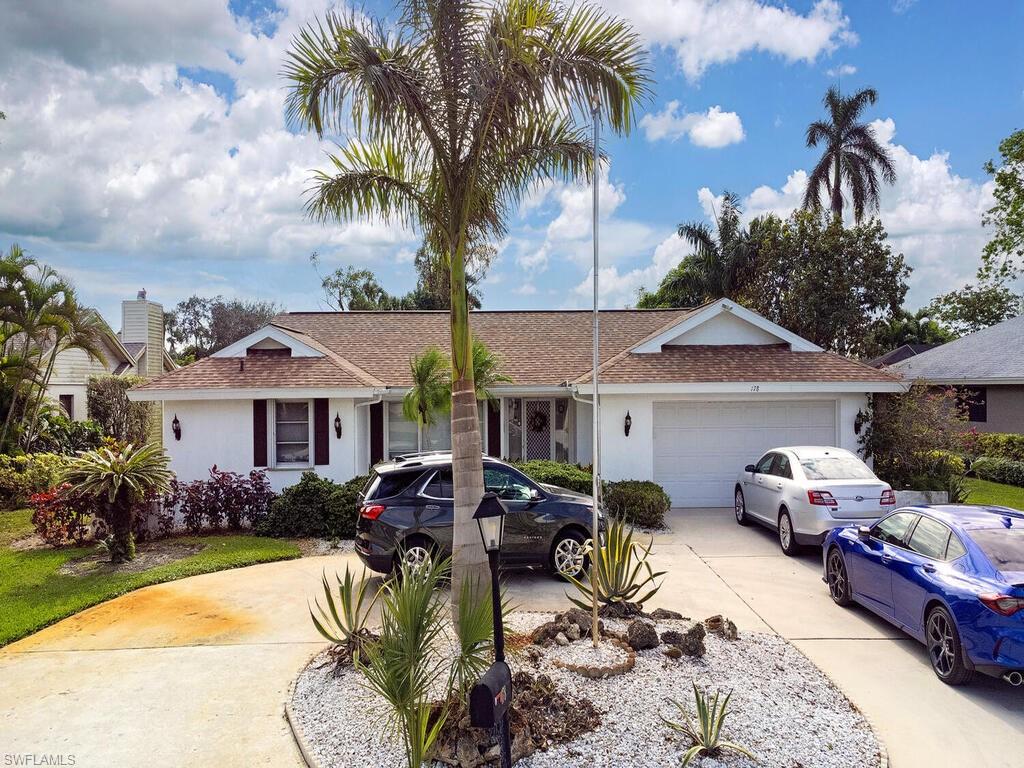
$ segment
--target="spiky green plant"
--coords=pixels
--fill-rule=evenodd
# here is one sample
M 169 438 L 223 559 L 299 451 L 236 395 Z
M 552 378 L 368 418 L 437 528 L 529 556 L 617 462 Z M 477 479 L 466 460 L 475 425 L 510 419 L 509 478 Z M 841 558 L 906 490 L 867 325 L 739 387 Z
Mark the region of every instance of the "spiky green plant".
M 367 645 L 357 663 L 369 687 L 386 701 L 391 711 L 387 724 L 397 732 L 403 743 L 409 768 L 419 768 L 427 757 L 447 717 L 447 708 L 434 711 L 431 703 L 433 694 L 444 673 L 445 659 L 438 651 L 438 640 L 443 632 L 445 620 L 444 604 L 438 586 L 450 568 L 450 561 L 445 558 L 411 571 L 403 562 L 401 578 L 387 580 L 381 590 L 381 629 L 379 639 Z
M 731 691 L 720 704 L 720 692 L 716 691 L 713 698 L 709 700 L 707 693 L 702 693 L 693 682 L 693 689 L 696 711 L 696 723 L 692 718 L 687 708 L 674 699 L 668 699 L 677 709 L 682 716 L 682 721 L 670 720 L 658 714 L 662 721 L 671 729 L 683 734 L 692 740 L 692 744 L 682 757 L 681 766 L 686 767 L 695 757 L 713 756 L 724 750 L 734 752 L 745 756 L 756 762 L 757 758 L 745 748 L 721 738 L 721 730 L 726 717 L 729 713 L 728 706 L 731 696 Z
M 335 572 L 335 578 L 338 595 L 336 602 L 325 571 L 322 575 L 322 582 L 326 607 L 320 605 L 319 600 L 314 600 L 316 611 L 309 607 L 312 620 L 318 632 L 337 648 L 339 664 L 351 660 L 355 665 L 367 644 L 374 639 L 367 627 L 369 616 L 380 594 L 379 590 L 368 599 L 368 583 L 365 567 L 357 584 L 352 572 L 346 564 L 344 579 Z
M 71 461 L 61 479 L 61 483 L 70 483 L 69 494 L 93 496 L 99 502 L 100 516 L 111 529 L 112 539 L 110 548 L 111 562 L 118 563 L 133 560 L 135 552 L 133 529 L 134 518 L 139 506 L 145 499 L 167 492 L 174 475 L 168 468 L 169 460 L 161 445 L 149 444 L 136 449 L 131 444 L 122 448 L 103 447 L 82 453 Z
M 652 550 L 652 543 L 645 546 L 633 540 L 634 529 L 621 520 L 610 517 L 603 543 L 594 551 L 592 541 L 588 540 L 584 547 L 583 556 L 591 558 L 596 577 L 597 599 L 603 605 L 618 603 L 631 603 L 641 606 L 655 595 L 661 587 L 655 580 L 666 572 L 654 572 L 647 560 Z M 572 603 L 584 610 L 590 610 L 592 606 L 593 592 L 590 579 L 578 579 L 566 574 L 566 579 L 580 592 L 584 599 L 566 595 Z M 641 592 L 650 585 L 646 592 Z

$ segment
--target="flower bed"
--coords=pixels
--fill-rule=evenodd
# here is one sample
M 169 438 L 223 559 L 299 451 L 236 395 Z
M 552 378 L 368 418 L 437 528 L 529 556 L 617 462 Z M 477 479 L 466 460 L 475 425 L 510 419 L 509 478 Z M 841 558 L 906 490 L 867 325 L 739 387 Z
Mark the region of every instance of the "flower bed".
M 587 638 L 548 647 L 528 646 L 529 653 L 517 653 L 509 660 L 513 670 L 548 676 L 564 697 L 592 702 L 602 719 L 596 728 L 564 743 L 554 743 L 515 763 L 522 768 L 566 768 L 584 765 L 649 768 L 677 765 L 690 743 L 665 727 L 658 715 L 674 718 L 679 714 L 666 699 L 675 698 L 693 712 L 692 682 L 703 688 L 733 692 L 723 737 L 746 747 L 758 757 L 758 766 L 825 768 L 880 765 L 883 750 L 867 722 L 830 680 L 793 646 L 775 635 L 742 632 L 735 641 L 712 632 L 705 637 L 706 653 L 700 657 L 668 657 L 665 645 L 635 652 L 634 668 L 619 676 L 594 679 L 577 674 L 557 662 L 573 655 L 586 656 Z M 404 756 L 396 736 L 385 732 L 386 709 L 382 701 L 364 686 L 361 674 L 349 668 L 337 677 L 321 660 L 313 660 L 298 677 L 290 704 L 292 723 L 319 768 L 404 765 Z M 517 613 L 510 615 L 507 626 L 511 632 L 526 633 L 552 618 L 549 614 Z M 726 753 L 693 765 L 749 767 L 755 764 L 743 756 Z M 686 632 L 693 624 L 684 620 L 660 619 L 653 622 L 658 633 Z M 625 637 L 629 621 L 605 619 L 606 629 Z

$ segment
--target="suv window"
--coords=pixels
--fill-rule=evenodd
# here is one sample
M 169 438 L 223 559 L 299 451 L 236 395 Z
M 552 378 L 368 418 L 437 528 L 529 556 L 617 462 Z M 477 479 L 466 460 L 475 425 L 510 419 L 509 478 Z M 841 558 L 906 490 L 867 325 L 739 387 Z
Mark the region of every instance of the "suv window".
M 755 468 L 755 472 L 761 474 L 770 474 L 771 470 L 776 454 L 772 453 L 768 453 L 760 459 Z
M 415 477 L 417 473 L 403 472 L 393 472 L 381 475 L 374 472 L 365 489 L 364 498 L 368 500 L 389 498 L 397 495 L 407 488 Z
M 524 482 L 522 478 L 503 468 L 485 466 L 483 471 L 485 490 L 496 493 L 501 500 L 528 501 L 531 497 L 531 487 Z
M 942 523 L 927 517 L 922 516 L 914 530 L 908 543 L 909 548 L 922 556 L 937 560 L 944 560 L 950 533 L 950 529 Z
M 772 474 L 784 478 L 791 479 L 793 478 L 791 464 L 789 458 L 783 454 L 777 454 L 772 470 Z
M 872 536 L 882 542 L 902 546 L 907 532 L 917 516 L 913 513 L 904 512 L 894 514 L 884 519 L 874 526 L 871 532 Z
M 441 499 L 453 499 L 454 495 L 454 488 L 451 468 L 445 468 L 436 470 L 423 489 L 423 494 L 430 497 Z

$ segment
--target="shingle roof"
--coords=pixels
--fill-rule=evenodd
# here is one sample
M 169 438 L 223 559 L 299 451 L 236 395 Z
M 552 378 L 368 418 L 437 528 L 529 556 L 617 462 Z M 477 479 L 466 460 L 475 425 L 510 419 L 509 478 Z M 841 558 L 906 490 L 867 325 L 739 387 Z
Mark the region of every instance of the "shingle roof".
M 132 357 L 133 359 L 137 361 L 140 355 L 146 348 L 147 344 L 144 342 L 122 342 L 122 345 L 125 349 Z
M 325 357 L 250 356 L 241 370 L 238 358 L 208 358 L 145 383 L 140 389 L 323 387 L 405 387 L 411 385 L 410 359 L 431 345 L 450 351 L 448 312 L 346 312 L 284 313 L 271 322 L 309 346 L 324 353 Z M 627 382 L 816 381 L 893 382 L 894 376 L 827 352 L 792 352 L 788 346 L 668 346 L 662 353 L 636 354 L 628 350 L 670 328 L 698 310 L 676 309 L 668 310 L 608 310 L 600 314 L 602 378 L 607 382 Z M 481 311 L 472 313 L 472 331 L 503 359 L 502 372 L 519 386 L 555 386 L 568 382 L 588 382 L 592 357 L 592 314 L 588 311 Z
M 1004 379 L 1024 379 L 1024 315 L 1006 321 L 942 345 L 890 366 L 890 370 L 900 373 L 907 379 L 946 380 L 962 380 L 966 383 Z

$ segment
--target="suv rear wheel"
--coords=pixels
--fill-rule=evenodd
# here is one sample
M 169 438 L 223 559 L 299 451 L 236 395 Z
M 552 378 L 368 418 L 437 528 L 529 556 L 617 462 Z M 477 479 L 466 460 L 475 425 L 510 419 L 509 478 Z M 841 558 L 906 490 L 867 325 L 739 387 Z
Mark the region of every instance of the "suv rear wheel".
M 413 536 L 403 542 L 395 554 L 393 572 L 396 576 L 400 574 L 402 565 L 413 571 L 417 571 L 424 568 L 429 569 L 433 562 L 436 550 L 435 545 L 427 538 L 420 536 Z
M 586 572 L 589 564 L 589 558 L 583 555 L 584 544 L 587 539 L 585 535 L 578 531 L 570 529 L 559 533 L 553 544 L 549 559 L 549 569 L 554 576 L 564 580 L 567 575 L 577 579 L 581 578 Z

